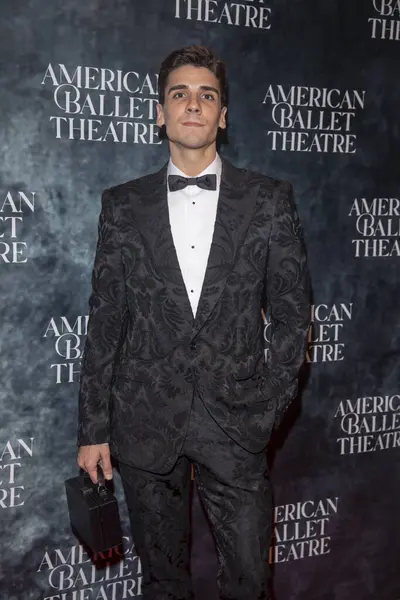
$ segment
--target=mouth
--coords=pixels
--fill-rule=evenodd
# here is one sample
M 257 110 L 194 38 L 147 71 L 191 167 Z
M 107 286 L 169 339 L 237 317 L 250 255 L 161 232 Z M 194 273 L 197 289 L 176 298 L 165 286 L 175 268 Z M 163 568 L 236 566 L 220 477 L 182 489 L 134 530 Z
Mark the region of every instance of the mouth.
M 189 122 L 182 122 L 183 126 L 192 127 L 203 127 L 203 125 L 201 123 L 197 122 L 191 122 L 187 121 Z

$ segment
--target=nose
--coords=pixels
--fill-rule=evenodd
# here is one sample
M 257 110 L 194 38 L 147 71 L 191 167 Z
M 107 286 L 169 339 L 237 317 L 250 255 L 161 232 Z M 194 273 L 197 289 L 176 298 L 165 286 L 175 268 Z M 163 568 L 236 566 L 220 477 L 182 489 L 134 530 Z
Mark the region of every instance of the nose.
M 189 98 L 186 108 L 187 113 L 195 113 L 197 114 L 201 112 L 201 109 L 198 101 L 196 97 L 194 95 Z

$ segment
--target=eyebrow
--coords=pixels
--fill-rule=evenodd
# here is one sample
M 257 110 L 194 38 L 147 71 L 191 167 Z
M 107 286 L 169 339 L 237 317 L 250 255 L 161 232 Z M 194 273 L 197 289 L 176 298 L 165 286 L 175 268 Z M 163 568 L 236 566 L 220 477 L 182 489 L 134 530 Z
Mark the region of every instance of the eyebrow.
M 169 94 L 174 91 L 181 90 L 185 90 L 189 89 L 189 86 L 184 84 L 177 84 L 172 86 L 171 86 L 168 91 L 168 95 Z M 206 85 L 202 85 L 198 87 L 203 91 L 208 91 L 216 93 L 219 97 L 219 91 L 216 87 Z

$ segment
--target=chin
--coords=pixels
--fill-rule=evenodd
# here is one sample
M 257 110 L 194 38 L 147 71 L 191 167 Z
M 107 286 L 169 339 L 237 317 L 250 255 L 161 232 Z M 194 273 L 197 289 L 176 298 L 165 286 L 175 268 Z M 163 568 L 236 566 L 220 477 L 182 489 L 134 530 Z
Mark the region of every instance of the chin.
M 205 147 L 209 145 L 207 142 L 203 141 L 183 141 L 185 142 L 181 142 L 181 146 L 182 146 L 188 149 L 200 149 Z
M 199 149 L 204 147 L 210 145 L 210 140 L 202 138 L 197 138 L 193 136 L 183 138 L 175 139 L 169 140 L 183 147 L 190 149 Z
M 167 129 L 167 133 L 169 141 L 177 145 L 190 149 L 199 149 L 209 145 L 213 143 L 213 139 L 203 133 L 203 135 L 193 133 L 182 135 L 181 131 L 179 135 L 175 134 L 178 132 L 172 132 L 169 137 Z

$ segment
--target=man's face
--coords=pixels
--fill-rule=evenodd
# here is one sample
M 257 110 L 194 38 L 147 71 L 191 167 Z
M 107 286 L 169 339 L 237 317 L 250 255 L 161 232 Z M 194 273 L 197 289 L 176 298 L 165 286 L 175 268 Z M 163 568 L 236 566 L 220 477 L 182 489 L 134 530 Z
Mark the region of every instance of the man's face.
M 164 105 L 157 104 L 157 123 L 159 127 L 166 125 L 167 134 L 170 142 L 189 149 L 198 149 L 209 146 L 216 141 L 218 127 L 226 129 L 226 107 L 221 106 L 220 86 L 218 80 L 214 74 L 206 68 L 187 65 L 173 70 L 168 77 L 165 93 L 165 100 Z

